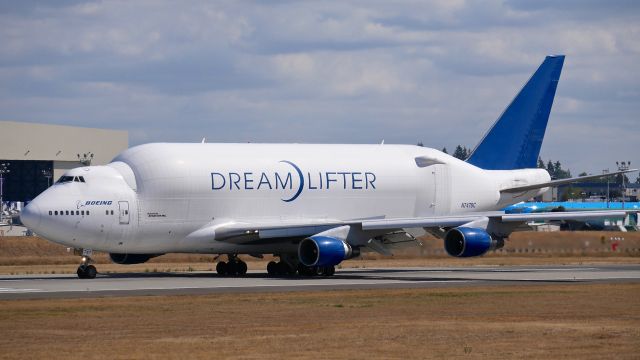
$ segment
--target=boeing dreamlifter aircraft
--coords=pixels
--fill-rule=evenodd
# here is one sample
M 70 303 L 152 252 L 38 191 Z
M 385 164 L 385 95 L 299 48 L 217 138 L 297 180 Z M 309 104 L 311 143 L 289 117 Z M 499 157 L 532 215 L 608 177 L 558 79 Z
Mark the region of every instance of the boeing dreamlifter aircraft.
M 478 256 L 504 245 L 504 238 L 527 221 L 624 217 L 625 211 L 603 211 L 521 214 L 506 214 L 497 210 L 539 195 L 552 185 L 569 182 L 576 179 L 552 181 L 546 170 L 535 168 L 565 56 L 548 56 L 465 162 L 434 149 L 404 145 L 352 145 L 159 143 L 137 146 L 124 151 L 106 166 L 81 167 L 68 171 L 58 182 L 27 205 L 21 216 L 23 223 L 38 234 L 50 240 L 78 250 L 84 256 L 77 272 L 80 278 L 95 278 L 97 270 L 91 263 L 92 250 L 108 252 L 113 261 L 120 264 L 141 263 L 164 253 L 197 253 L 228 254 L 228 261 L 216 264 L 219 274 L 246 274 L 247 267 L 237 254 L 275 254 L 281 261 L 268 263 L 267 272 L 272 275 L 299 274 L 333 275 L 335 265 L 367 249 L 388 254 L 390 245 L 412 239 L 414 235 L 427 231 L 444 239 L 444 247 L 449 255 L 457 257 Z

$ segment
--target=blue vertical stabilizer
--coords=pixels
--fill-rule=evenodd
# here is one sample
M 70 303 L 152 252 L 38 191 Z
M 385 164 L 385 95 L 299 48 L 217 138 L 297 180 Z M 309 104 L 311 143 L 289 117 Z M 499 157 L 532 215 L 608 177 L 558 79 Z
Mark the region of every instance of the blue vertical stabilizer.
M 535 168 L 543 139 L 557 86 L 564 60 L 564 55 L 557 56 L 547 56 L 544 61 L 476 147 L 467 162 L 484 169 L 493 170 L 506 170 L 528 168 Z

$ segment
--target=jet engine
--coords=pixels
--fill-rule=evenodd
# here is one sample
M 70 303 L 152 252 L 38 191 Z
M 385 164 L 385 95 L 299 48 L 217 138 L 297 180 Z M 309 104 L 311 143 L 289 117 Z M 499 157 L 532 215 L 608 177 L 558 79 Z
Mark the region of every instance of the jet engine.
M 488 251 L 498 249 L 504 246 L 504 239 L 493 239 L 484 229 L 468 227 L 458 227 L 452 229 L 447 232 L 444 238 L 445 251 L 451 256 L 458 257 L 471 257 L 483 255 Z
M 110 253 L 109 255 L 112 262 L 119 264 L 123 264 L 127 265 L 134 264 L 138 264 L 147 262 L 151 258 L 159 256 L 161 254 L 126 254 Z
M 334 266 L 338 264 L 342 261 L 359 255 L 359 248 L 353 248 L 347 243 L 340 239 L 332 237 L 319 235 L 315 235 L 301 241 L 298 248 L 298 254 L 300 262 L 306 266 Z

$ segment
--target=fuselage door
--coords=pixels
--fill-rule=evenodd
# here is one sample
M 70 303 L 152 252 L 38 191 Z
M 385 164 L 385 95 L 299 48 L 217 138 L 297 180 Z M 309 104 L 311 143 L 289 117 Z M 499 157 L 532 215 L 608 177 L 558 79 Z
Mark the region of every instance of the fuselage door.
M 449 169 L 447 165 L 434 165 L 433 173 L 435 180 L 435 212 L 434 210 L 435 215 L 446 215 L 450 213 L 451 209 L 451 180 L 449 174 Z
M 119 206 L 119 223 L 122 224 L 129 224 L 130 220 L 129 209 L 129 202 L 127 201 L 120 201 L 118 202 Z

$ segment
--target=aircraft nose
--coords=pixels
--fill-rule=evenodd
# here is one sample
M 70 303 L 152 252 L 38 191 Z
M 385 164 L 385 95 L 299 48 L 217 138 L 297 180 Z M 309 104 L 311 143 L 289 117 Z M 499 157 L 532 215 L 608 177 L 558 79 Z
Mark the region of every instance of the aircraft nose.
M 27 205 L 23 208 L 20 214 L 20 219 L 23 224 L 28 228 L 33 231 L 35 231 L 41 220 L 41 214 L 40 209 L 36 202 L 37 201 L 32 201 Z

